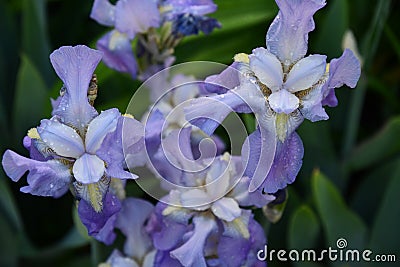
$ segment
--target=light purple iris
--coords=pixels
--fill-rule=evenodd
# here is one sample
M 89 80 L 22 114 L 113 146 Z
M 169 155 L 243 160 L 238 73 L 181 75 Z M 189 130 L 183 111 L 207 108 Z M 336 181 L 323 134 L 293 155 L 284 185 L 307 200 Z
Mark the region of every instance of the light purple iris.
M 134 198 L 127 198 L 123 200 L 121 210 L 118 215 L 116 220 L 115 227 L 119 229 L 123 233 L 126 238 L 122 254 L 118 249 L 115 249 L 107 260 L 107 263 L 114 267 L 152 267 L 154 261 L 155 251 L 152 245 L 151 238 L 145 230 L 146 224 L 154 208 L 152 204 L 143 200 Z
M 154 245 L 157 250 L 155 261 L 155 266 L 207 266 L 206 264 L 213 264 L 230 262 L 229 266 L 253 266 L 248 264 L 248 260 L 254 260 L 256 248 L 265 243 L 263 231 L 253 219 L 251 212 L 242 208 L 252 206 L 262 207 L 276 198 L 268 194 L 249 193 L 247 189 L 250 181 L 249 177 L 242 177 L 243 170 L 240 157 L 232 157 L 228 153 L 213 159 L 204 159 L 194 160 L 190 145 L 190 128 L 185 128 L 180 131 L 174 130 L 164 139 L 166 155 L 162 158 L 165 165 L 163 176 L 169 181 L 181 186 L 173 189 L 156 207 L 155 213 L 149 225 L 148 230 L 152 236 Z M 232 249 L 230 253 L 228 247 Z
M 211 76 L 205 80 L 210 84 L 203 89 L 218 95 L 194 100 L 191 107 L 187 109 L 186 118 L 209 134 L 222 122 L 229 112 L 255 113 L 258 125 L 257 130 L 248 137 L 242 149 L 242 156 L 246 166 L 246 174 L 252 179 L 248 189 L 252 192 L 258 189 L 268 193 L 273 193 L 285 187 L 294 181 L 302 164 L 303 150 L 302 141 L 295 131 L 305 118 L 313 122 L 329 118 L 322 105 L 334 106 L 338 103 L 333 90 L 345 84 L 354 89 L 360 76 L 360 66 L 359 62 L 350 50 L 345 50 L 340 58 L 332 60 L 330 64 L 326 64 L 326 55 L 307 55 L 308 33 L 314 29 L 313 14 L 325 5 L 325 0 L 276 0 L 280 10 L 270 27 L 266 36 L 266 48 L 261 47 L 254 49 L 250 55 L 241 54 L 235 55 L 235 63 L 218 75 Z
M 203 15 L 216 11 L 216 6 L 212 0 L 203 0 L 199 1 L 187 0 L 118 0 L 114 6 L 107 0 L 95 0 L 90 17 L 105 26 L 114 27 L 114 29 L 104 35 L 97 43 L 97 48 L 104 52 L 104 61 L 109 67 L 121 72 L 128 72 L 134 79 L 139 72 L 139 79 L 144 80 L 161 70 L 172 65 L 175 60 L 173 53 L 174 49 L 183 36 L 195 34 L 201 31 L 207 34 L 220 25 L 215 19 L 207 17 Z M 135 37 L 138 41 L 134 52 L 132 49 L 132 42 Z M 157 28 L 161 30 L 156 31 Z
M 57 74 L 64 83 L 62 94 L 54 103 L 53 117 L 49 119 L 43 119 L 38 127 L 30 130 L 24 140 L 24 146 L 30 150 L 31 158 L 25 158 L 10 150 L 4 153 L 2 163 L 4 170 L 13 181 L 17 181 L 28 171 L 28 186 L 22 187 L 22 192 L 43 196 L 59 197 L 66 193 L 72 184 L 77 198 L 81 199 L 78 210 L 81 218 L 91 235 L 97 236 L 106 224 L 108 219 L 120 209 L 119 201 L 109 189 L 111 177 L 121 179 L 134 179 L 138 176 L 124 170 L 124 153 L 135 151 L 137 147 L 142 146 L 141 142 L 144 130 L 141 124 L 133 119 L 122 116 L 117 109 L 111 109 L 98 113 L 88 102 L 88 88 L 94 71 L 102 56 L 100 52 L 81 45 L 73 47 L 66 46 L 54 51 L 50 56 L 51 62 Z M 126 129 L 127 135 L 122 138 L 122 127 Z
M 104 53 L 104 62 L 110 67 L 121 72 L 126 72 L 136 79 L 138 68 L 136 60 L 132 50 L 131 42 L 138 33 L 146 33 L 150 27 L 158 27 L 161 19 L 156 0 L 119 0 L 114 6 L 107 0 L 95 0 L 90 16 L 99 23 L 106 26 L 114 27 L 114 30 L 107 33 L 97 42 L 97 48 Z

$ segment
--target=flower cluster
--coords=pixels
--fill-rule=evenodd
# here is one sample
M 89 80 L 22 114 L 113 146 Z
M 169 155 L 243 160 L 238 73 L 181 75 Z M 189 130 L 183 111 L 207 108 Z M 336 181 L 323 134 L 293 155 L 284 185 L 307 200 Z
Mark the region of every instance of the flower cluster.
M 215 20 L 204 16 L 216 10 L 216 5 L 210 0 L 118 0 L 114 6 L 107 0 L 95 0 L 91 17 L 100 23 L 114 28 L 97 42 L 98 51 L 85 46 L 61 47 L 50 55 L 51 64 L 64 84 L 57 99 L 52 101 L 53 110 L 51 119 L 43 119 L 38 127 L 29 130 L 23 142 L 30 154 L 30 159 L 9 150 L 5 152 L 2 162 L 4 170 L 13 181 L 17 181 L 28 171 L 27 185 L 21 188 L 22 192 L 41 196 L 60 197 L 70 190 L 76 198 L 78 213 L 89 234 L 108 245 L 114 242 L 117 228 L 126 238 L 123 250 L 115 249 L 103 266 L 266 266 L 257 257 L 257 253 L 267 242 L 263 228 L 255 219 L 251 209 L 283 202 L 286 195 L 285 188 L 294 181 L 302 165 L 304 150 L 302 142 L 296 130 L 305 118 L 313 122 L 329 118 L 324 107 L 338 105 L 334 89 L 345 84 L 354 88 L 360 76 L 360 63 L 348 48 L 342 56 L 327 63 L 327 56 L 317 54 L 307 55 L 308 35 L 314 28 L 313 14 L 326 5 L 325 0 L 276 0 L 280 10 L 266 33 L 266 47 L 255 48 L 251 54 L 237 54 L 232 65 L 200 82 L 193 77 L 181 74 L 171 74 L 167 68 L 174 62 L 173 49 L 183 37 L 201 32 L 208 34 L 220 24 Z M 112 68 L 143 80 L 164 69 L 144 83 L 153 102 L 140 122 L 129 115 L 123 115 L 115 108 L 98 113 L 93 106 L 97 93 L 97 77 L 92 73 L 101 59 Z M 228 147 L 214 132 L 230 112 L 255 114 L 257 129 L 247 137 L 242 146 L 241 155 L 234 156 L 224 150 Z M 139 178 L 130 171 L 138 165 L 144 165 L 160 179 L 161 187 L 169 192 L 154 205 L 144 200 L 125 196 L 125 180 Z M 214 141 L 213 146 L 202 146 L 204 137 Z
M 103 36 L 97 43 L 97 48 L 104 53 L 104 62 L 110 67 L 121 72 L 128 72 L 134 79 L 139 72 L 139 79 L 144 80 L 161 70 L 172 65 L 175 60 L 173 55 L 174 49 L 183 37 L 201 32 L 208 34 L 212 32 L 214 28 L 220 27 L 219 22 L 212 18 L 204 16 L 215 11 L 217 7 L 212 0 L 195 1 L 191 0 L 120 0 L 113 6 L 108 0 L 95 0 L 91 14 L 91 17 L 99 23 L 106 26 L 114 27 L 115 28 Z M 135 52 L 132 51 L 132 40 L 137 40 Z

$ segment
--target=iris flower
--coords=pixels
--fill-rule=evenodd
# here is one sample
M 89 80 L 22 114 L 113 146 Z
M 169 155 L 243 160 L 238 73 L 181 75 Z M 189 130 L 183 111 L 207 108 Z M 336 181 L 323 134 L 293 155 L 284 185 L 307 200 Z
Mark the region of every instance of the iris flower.
M 73 47 L 64 46 L 54 51 L 50 56 L 51 62 L 57 74 L 64 83 L 62 94 L 54 103 L 53 117 L 49 119 L 43 119 L 38 127 L 30 130 L 24 140 L 25 147 L 30 150 L 31 159 L 24 157 L 10 150 L 6 151 L 3 156 L 2 164 L 6 173 L 13 181 L 17 181 L 28 171 L 27 181 L 28 185 L 21 188 L 22 192 L 42 196 L 60 197 L 73 187 L 73 193 L 80 200 L 78 210 L 81 220 L 87 227 L 90 234 L 95 236 L 100 233 L 110 217 L 120 210 L 120 204 L 118 199 L 109 187 L 113 179 L 134 179 L 138 176 L 124 170 L 124 153 L 135 150 L 141 143 L 144 130 L 141 124 L 134 119 L 122 116 L 117 109 L 111 109 L 104 111 L 99 114 L 89 102 L 88 97 L 88 89 L 94 70 L 102 57 L 102 53 L 81 45 Z M 122 135 L 123 128 L 126 133 L 123 140 Z M 110 240 L 107 233 L 107 242 Z
M 247 189 L 250 181 L 249 177 L 242 177 L 243 171 L 240 157 L 232 157 L 227 153 L 212 160 L 208 159 L 194 160 L 190 145 L 190 128 L 185 128 L 180 131 L 176 130 L 171 132 L 164 141 L 167 155 L 165 162 L 172 161 L 164 170 L 164 177 L 179 186 L 171 190 L 168 195 L 157 204 L 153 215 L 147 227 L 157 251 L 155 258 L 155 266 L 219 266 L 224 263 L 230 266 L 252 266 L 257 260 L 255 256 L 256 251 L 265 243 L 265 236 L 262 229 L 254 219 L 250 211 L 244 208 L 253 206 L 262 207 L 276 198 L 267 194 L 249 193 Z M 172 166 L 181 171 L 179 176 Z
M 340 58 L 331 60 L 327 65 L 325 55 L 307 55 L 308 35 L 315 27 L 313 16 L 315 12 L 325 6 L 325 0 L 275 0 L 280 10 L 270 26 L 266 36 L 266 48 L 262 47 L 254 49 L 250 55 L 242 54 L 235 55 L 235 62 L 220 74 L 208 77 L 205 81 L 210 84 L 204 88 L 216 96 L 199 98 L 193 101 L 191 107 L 186 108 L 186 118 L 209 134 L 222 122 L 229 112 L 254 113 L 257 121 L 257 129 L 246 140 L 242 149 L 242 156 L 246 169 L 245 174 L 252 178 L 249 187 L 250 192 L 259 190 L 269 193 L 276 192 L 294 181 L 301 167 L 304 150 L 302 142 L 295 130 L 303 122 L 304 118 L 313 122 L 329 118 L 322 105 L 334 106 L 338 104 L 333 90 L 345 84 L 354 89 L 360 76 L 360 66 L 359 62 L 350 49 L 346 49 Z

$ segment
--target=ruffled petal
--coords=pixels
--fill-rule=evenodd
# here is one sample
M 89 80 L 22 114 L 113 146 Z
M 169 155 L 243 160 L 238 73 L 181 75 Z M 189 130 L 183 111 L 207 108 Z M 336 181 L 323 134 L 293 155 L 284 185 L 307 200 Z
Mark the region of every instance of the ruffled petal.
M 310 88 L 320 80 L 325 73 L 326 67 L 326 55 L 311 55 L 302 59 L 295 64 L 292 68 L 288 75 L 284 86 L 288 91 L 293 93 L 304 90 Z
M 118 216 L 118 219 L 116 223 L 116 227 L 119 228 L 126 237 L 126 240 L 124 246 L 124 250 L 125 254 L 131 257 L 136 259 L 141 262 L 144 258 L 151 248 L 152 244 L 149 236 L 144 230 L 144 226 L 146 221 L 149 217 L 153 209 L 153 205 L 146 201 L 140 199 L 132 198 L 126 198 L 122 203 L 122 208 Z
M 118 122 L 118 118 L 121 116 L 118 110 L 114 108 L 115 109 L 110 109 L 102 112 L 89 123 L 85 137 L 85 141 L 86 151 L 90 153 L 95 154 L 101 146 L 103 141 L 107 134 L 111 133 L 111 132 L 115 131 Z
M 345 84 L 353 89 L 357 85 L 361 72 L 360 62 L 359 61 L 351 50 L 345 49 L 341 57 L 337 59 L 333 59 L 330 64 L 328 86 L 330 88 L 337 88 L 342 86 Z
M 72 177 L 70 173 L 69 167 L 55 160 L 44 161 L 38 161 L 23 157 L 10 150 L 8 150 L 3 154 L 2 165 L 5 172 L 14 182 L 18 181 L 26 171 L 30 171 L 27 178 L 28 185 L 21 188 L 22 192 L 40 196 L 50 196 L 56 198 L 60 197 L 68 191 Z
M 79 158 L 85 151 L 84 145 L 81 137 L 75 130 L 68 126 L 55 120 L 46 120 L 41 120 L 41 125 L 37 128 L 40 136 L 44 143 L 48 146 L 60 156 L 67 157 L 75 158 Z
M 109 0 L 95 0 L 90 14 L 90 18 L 94 19 L 96 21 L 100 24 L 107 26 L 113 26 L 115 22 L 115 6 L 110 3 Z
M 269 28 L 266 37 L 266 44 L 268 50 L 279 58 L 286 68 L 300 59 L 307 53 L 308 39 L 308 33 L 316 28 L 312 16 L 313 18 L 314 13 L 326 5 L 325 0 L 276 0 L 278 6 L 280 10 Z
M 84 132 L 84 128 L 93 117 L 97 115 L 96 111 L 89 103 L 87 97 L 87 93 L 90 81 L 93 73 L 102 56 L 100 51 L 94 50 L 82 45 L 73 47 L 69 46 L 61 47 L 53 52 L 50 56 L 51 62 L 57 74 L 64 83 L 66 90 L 57 109 L 53 111 L 53 115 L 61 117 L 64 123 L 72 125 L 78 129 L 82 135 Z
M 170 255 L 174 258 L 178 259 L 180 263 L 184 266 L 190 266 L 205 267 L 207 266 L 205 261 L 204 254 L 204 248 L 206 240 L 210 233 L 216 228 L 216 224 L 214 220 L 203 216 L 193 217 L 194 230 L 192 235 L 187 242 L 178 248 L 170 252 Z
M 232 221 L 241 215 L 241 209 L 240 209 L 238 204 L 234 199 L 227 197 L 223 197 L 217 201 L 212 204 L 211 208 L 214 215 L 221 219 L 229 222 Z
M 304 149 L 303 144 L 298 134 L 294 132 L 286 139 L 284 143 L 278 142 L 277 150 L 276 151 L 274 162 L 270 170 L 263 183 L 261 188 L 267 193 L 272 193 L 276 192 L 280 189 L 284 188 L 289 184 L 293 183 L 302 165 L 302 160 L 304 153 Z
M 334 88 L 339 88 L 345 84 L 353 89 L 355 87 L 359 79 L 361 72 L 361 68 L 359 60 L 357 59 L 352 51 L 348 49 L 346 49 L 340 58 L 332 60 L 330 64 L 329 73 L 329 77 L 323 88 L 324 98 L 321 105 L 327 105 L 331 107 L 336 106 L 338 102 L 334 92 Z
M 271 54 L 267 49 L 263 48 L 257 48 L 253 50 L 253 54 L 249 55 L 250 65 L 251 70 L 254 72 L 258 79 L 270 89 L 274 92 L 278 91 L 281 87 L 283 82 L 283 72 L 281 62 L 277 59 L 275 55 Z
M 85 153 L 79 158 L 75 162 L 73 166 L 73 173 L 76 180 L 84 184 L 96 183 L 100 180 L 103 175 L 105 170 L 105 166 L 104 162 L 100 158 L 95 155 Z
M 282 113 L 289 114 L 296 110 L 299 106 L 300 101 L 299 100 L 295 95 L 289 92 L 284 89 L 278 91 L 273 93 L 268 97 L 268 101 L 271 108 L 277 113 Z
M 130 39 L 133 39 L 136 33 L 144 33 L 151 27 L 158 27 L 160 22 L 160 16 L 157 5 L 156 1 L 150 0 L 119 0 L 116 5 L 116 9 L 115 13 L 116 19 L 115 26 L 117 30 L 123 33 L 126 33 Z
M 121 33 L 116 30 L 112 30 L 99 39 L 96 44 L 97 49 L 98 49 L 104 53 L 103 60 L 106 65 L 111 68 L 119 72 L 125 72 L 130 74 L 133 79 L 135 79 L 137 75 L 138 67 L 136 59 L 133 53 L 130 39 L 128 38 L 126 34 Z

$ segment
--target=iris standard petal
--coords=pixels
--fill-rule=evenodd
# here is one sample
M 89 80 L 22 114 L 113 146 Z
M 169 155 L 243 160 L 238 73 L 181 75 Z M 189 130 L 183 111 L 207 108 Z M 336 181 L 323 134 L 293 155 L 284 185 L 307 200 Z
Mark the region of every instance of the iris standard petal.
M 183 266 L 207 267 L 205 260 L 204 255 L 204 248 L 206 240 L 210 233 L 216 228 L 216 224 L 213 219 L 202 216 L 197 216 L 193 218 L 194 228 L 192 236 L 190 237 L 188 241 L 178 248 L 170 252 L 170 255 L 174 258 L 178 259 Z
M 261 47 L 253 50 L 251 55 L 249 55 L 250 65 L 251 70 L 253 71 L 259 80 L 269 88 L 272 92 L 276 92 L 281 88 L 283 81 L 283 72 L 281 63 L 276 57 L 276 56 L 271 53 L 266 49 Z
M 317 83 L 322 77 L 325 73 L 326 67 L 326 55 L 311 55 L 302 59 L 295 64 L 290 71 L 285 82 L 284 86 L 288 91 L 293 93 L 307 89 L 311 87 Z
M 95 0 L 90 14 L 90 18 L 94 19 L 96 21 L 100 24 L 107 26 L 114 26 L 115 22 L 115 6 L 110 3 L 109 0 Z
M 211 208 L 214 215 L 223 220 L 228 222 L 232 221 L 241 215 L 241 210 L 237 202 L 232 198 L 227 197 L 223 197 L 212 204 Z
M 60 156 L 67 157 L 75 158 L 79 158 L 85 151 L 84 145 L 81 136 L 72 128 L 66 125 L 55 120 L 48 120 L 46 119 L 41 121 L 41 125 L 37 128 L 40 136 L 44 143 L 48 146 Z
M 153 205 L 146 201 L 140 199 L 132 198 L 126 198 L 122 203 L 122 207 L 120 212 L 116 223 L 116 227 L 119 228 L 126 237 L 126 240 L 124 246 L 124 250 L 125 254 L 140 261 L 142 261 L 147 252 L 151 249 L 152 244 L 150 238 L 144 229 L 145 223 L 148 218 L 153 210 Z
M 99 181 L 103 175 L 105 170 L 105 165 L 103 161 L 95 155 L 85 153 L 79 158 L 75 162 L 73 166 L 73 174 L 76 180 L 81 183 L 86 184 L 95 183 Z
M 97 49 L 98 49 L 104 53 L 103 58 L 103 62 L 109 67 L 119 72 L 125 72 L 130 74 L 133 79 L 135 79 L 137 75 L 138 68 L 136 60 L 132 50 L 131 42 L 127 35 L 116 30 L 112 30 L 99 39 L 96 44 Z
M 115 26 L 117 30 L 123 33 L 127 34 L 130 39 L 133 39 L 136 33 L 144 33 L 151 27 L 158 27 L 160 22 L 160 16 L 156 1 L 152 0 L 119 0 L 116 5 L 116 13 L 115 11 L 116 19 Z
M 326 5 L 325 0 L 275 0 L 280 10 L 268 30 L 266 37 L 266 41 L 267 49 L 273 54 L 278 57 L 287 69 L 295 62 L 303 57 L 307 53 L 308 39 L 308 33 L 316 28 L 312 16 L 313 18 L 314 13 Z
M 90 81 L 93 73 L 102 56 L 102 52 L 81 45 L 73 47 L 69 46 L 64 46 L 54 51 L 50 56 L 51 62 L 57 74 L 64 83 L 66 90 L 65 94 L 56 110 L 52 113 L 61 117 L 64 123 L 67 123 L 76 127 L 80 133 L 83 133 L 85 127 L 92 118 L 97 115 L 96 111 L 89 103 L 87 97 L 87 93 Z
M 271 108 L 277 113 L 282 113 L 289 114 L 296 110 L 299 106 L 299 99 L 293 94 L 289 92 L 284 89 L 278 91 L 273 93 L 268 97 L 268 101 Z
M 65 165 L 60 162 L 55 160 L 43 161 L 38 161 L 21 156 L 10 150 L 8 150 L 3 154 L 2 165 L 5 172 L 14 182 L 18 181 L 26 171 L 30 171 L 27 178 L 28 186 L 21 187 L 21 191 L 25 193 L 29 193 L 33 195 L 45 196 L 49 196 L 57 198 L 65 194 L 68 190 L 72 177 L 70 173 L 69 166 Z
M 88 126 L 87 131 L 85 137 L 85 141 L 86 151 L 90 153 L 95 154 L 97 150 L 101 147 L 103 141 L 107 134 L 111 133 L 111 132 L 115 131 L 118 121 L 118 119 L 121 115 L 117 109 L 113 108 L 102 112 L 96 117 L 92 120 Z

